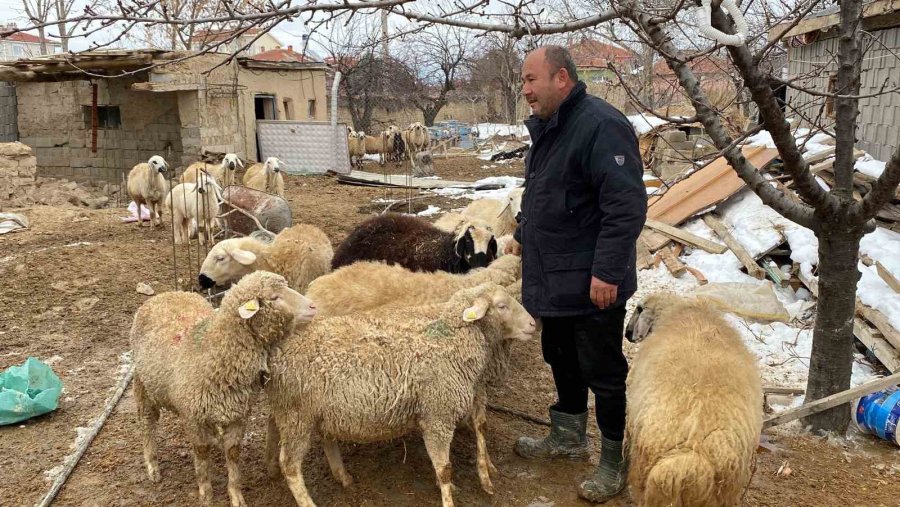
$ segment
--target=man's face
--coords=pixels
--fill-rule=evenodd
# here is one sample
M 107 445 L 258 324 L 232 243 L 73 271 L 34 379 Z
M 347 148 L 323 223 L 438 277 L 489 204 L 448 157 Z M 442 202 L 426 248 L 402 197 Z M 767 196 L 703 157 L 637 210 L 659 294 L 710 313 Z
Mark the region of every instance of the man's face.
M 569 81 L 566 73 L 561 69 L 553 73 L 550 64 L 546 61 L 544 48 L 533 51 L 526 57 L 522 67 L 523 93 L 532 110 L 533 114 L 542 119 L 547 120 L 553 115 L 567 95 Z

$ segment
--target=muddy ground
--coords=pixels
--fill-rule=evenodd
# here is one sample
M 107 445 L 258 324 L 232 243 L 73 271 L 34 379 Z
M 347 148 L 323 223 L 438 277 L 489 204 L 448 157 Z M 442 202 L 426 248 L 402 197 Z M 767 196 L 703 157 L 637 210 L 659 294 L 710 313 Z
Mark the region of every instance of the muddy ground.
M 0 236 L 0 369 L 20 363 L 32 355 L 50 363 L 65 385 L 58 411 L 0 430 L 0 506 L 33 506 L 49 488 L 48 471 L 62 464 L 78 434 L 76 428 L 87 426 L 100 413 L 120 374 L 132 314 L 147 297 L 136 292 L 135 286 L 143 281 L 159 292 L 173 289 L 171 225 L 155 230 L 119 223 L 125 209 L 92 210 L 43 206 L 23 209 L 33 225 L 29 231 Z M 758 467 L 745 500 L 751 506 L 804 506 L 857 505 L 894 507 L 900 504 L 900 467 L 897 450 L 886 443 L 862 436 L 834 442 L 811 436 L 777 433 L 769 436 L 779 451 L 759 453 Z M 59 494 L 55 506 L 193 506 L 198 502 L 192 462 L 185 438 L 173 417 L 163 415 L 159 435 L 159 454 L 163 481 L 153 485 L 144 474 L 133 395 L 129 389 Z M 586 505 L 575 496 L 575 485 L 593 469 L 590 463 L 533 464 L 520 459 L 510 451 L 517 435 L 544 433 L 545 427 L 505 413 L 489 412 L 489 448 L 501 474 L 495 480 L 496 493 L 492 498 L 481 491 L 474 465 L 474 438 L 468 430 L 460 430 L 452 448 L 457 505 L 538 506 Z M 439 492 L 421 440 L 415 435 L 404 439 L 375 445 L 343 447 L 346 464 L 357 483 L 345 490 L 330 477 L 319 447 L 314 447 L 306 462 L 306 478 L 313 497 L 322 506 L 404 506 L 439 505 Z M 286 185 L 295 220 L 319 225 L 337 245 L 355 224 L 386 206 L 372 203 L 374 199 L 405 196 L 405 191 L 340 185 L 331 177 L 290 177 Z M 539 343 L 531 342 L 515 348 L 514 372 L 508 384 L 492 393 L 492 403 L 543 418 L 553 398 L 552 380 L 540 357 Z M 263 458 L 265 405 L 260 401 L 255 407 L 241 459 L 245 497 L 250 506 L 291 506 L 293 502 L 284 481 L 267 478 Z M 483 168 L 484 162 L 462 158 L 436 161 L 437 173 L 445 178 L 472 180 L 489 175 L 522 175 L 522 163 Z M 217 505 L 227 505 L 224 463 L 219 455 L 212 469 Z M 414 201 L 418 210 L 432 203 L 446 210 L 468 202 L 433 197 Z M 195 245 L 189 263 L 186 249 L 176 252 L 181 278 L 192 277 L 185 266 L 198 263 Z M 627 495 L 607 505 L 632 505 Z

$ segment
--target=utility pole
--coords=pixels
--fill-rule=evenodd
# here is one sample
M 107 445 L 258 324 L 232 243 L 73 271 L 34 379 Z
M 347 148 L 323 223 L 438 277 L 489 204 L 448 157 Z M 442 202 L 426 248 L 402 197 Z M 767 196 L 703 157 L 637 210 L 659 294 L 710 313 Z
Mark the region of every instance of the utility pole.
M 389 56 L 388 33 L 388 10 L 381 10 L 381 20 L 382 42 L 382 49 L 383 57 L 386 61 Z

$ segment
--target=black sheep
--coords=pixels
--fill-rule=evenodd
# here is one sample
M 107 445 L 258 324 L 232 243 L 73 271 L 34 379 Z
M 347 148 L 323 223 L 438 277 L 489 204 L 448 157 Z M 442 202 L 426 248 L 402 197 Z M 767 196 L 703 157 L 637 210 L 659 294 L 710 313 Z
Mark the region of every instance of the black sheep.
M 332 263 L 334 269 L 360 261 L 383 261 L 389 264 L 397 264 L 411 270 L 430 272 L 441 270 L 453 273 L 464 273 L 473 268 L 487 267 L 497 256 L 497 244 L 493 236 L 483 238 L 480 232 L 471 227 L 458 236 L 438 229 L 426 221 L 418 218 L 396 214 L 385 214 L 365 221 L 352 231 L 336 250 Z

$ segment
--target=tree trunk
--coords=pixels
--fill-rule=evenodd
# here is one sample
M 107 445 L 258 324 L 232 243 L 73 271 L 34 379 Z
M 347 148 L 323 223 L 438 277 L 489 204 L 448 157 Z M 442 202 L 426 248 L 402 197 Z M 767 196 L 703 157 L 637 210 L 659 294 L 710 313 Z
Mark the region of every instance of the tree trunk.
M 38 28 L 38 32 L 40 40 L 40 52 L 42 56 L 48 54 L 47 46 L 45 36 L 45 28 Z
M 857 260 L 861 233 L 850 231 L 839 219 L 825 222 L 819 235 L 819 273 L 817 315 L 814 328 L 814 337 L 811 354 L 806 399 L 812 401 L 849 388 L 853 361 L 853 323 L 856 289 L 860 274 L 857 268 Z M 851 413 L 845 404 L 833 409 L 810 416 L 807 421 L 814 429 L 845 433 Z
M 423 114 L 423 122 L 426 127 L 432 127 L 439 112 L 442 108 L 442 105 L 433 104 L 420 109 Z
M 68 17 L 68 12 L 66 12 L 64 4 L 66 0 L 56 0 L 56 10 L 58 22 L 58 28 L 60 39 L 62 52 L 64 53 L 68 52 L 68 47 L 67 26 L 65 22 L 61 21 Z

